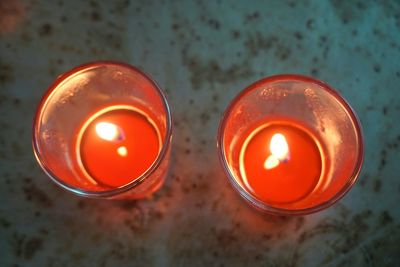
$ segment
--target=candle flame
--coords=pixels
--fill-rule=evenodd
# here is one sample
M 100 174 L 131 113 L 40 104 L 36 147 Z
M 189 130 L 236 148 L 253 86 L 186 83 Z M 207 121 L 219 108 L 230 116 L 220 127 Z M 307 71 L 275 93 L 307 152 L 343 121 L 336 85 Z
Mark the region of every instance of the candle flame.
M 265 161 L 264 164 L 264 168 L 268 170 L 274 168 L 278 166 L 280 162 L 287 160 L 289 155 L 289 148 L 286 139 L 283 134 L 279 133 L 277 133 L 273 135 L 271 139 L 269 148 L 271 153 Z
M 120 132 L 118 128 L 115 124 L 106 122 L 98 122 L 95 127 L 97 135 L 102 139 L 106 140 L 107 141 L 114 141 L 118 139 L 120 135 Z
M 117 150 L 117 152 L 120 156 L 125 157 L 127 156 L 128 152 L 126 147 L 124 146 L 120 146 Z
M 278 158 L 279 160 L 283 160 L 287 159 L 288 154 L 289 150 L 288 145 L 286 139 L 283 134 L 277 133 L 272 136 L 270 144 L 270 150 L 271 154 Z

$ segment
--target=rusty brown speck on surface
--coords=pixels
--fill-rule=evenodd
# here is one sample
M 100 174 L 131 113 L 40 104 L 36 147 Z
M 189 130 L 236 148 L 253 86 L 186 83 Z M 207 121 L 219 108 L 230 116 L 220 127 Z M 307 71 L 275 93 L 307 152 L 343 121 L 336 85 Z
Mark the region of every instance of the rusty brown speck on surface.
M 14 32 L 24 19 L 25 17 L 26 10 L 23 4 L 18 0 L 4 0 L 0 1 L 0 36 L 9 33 Z

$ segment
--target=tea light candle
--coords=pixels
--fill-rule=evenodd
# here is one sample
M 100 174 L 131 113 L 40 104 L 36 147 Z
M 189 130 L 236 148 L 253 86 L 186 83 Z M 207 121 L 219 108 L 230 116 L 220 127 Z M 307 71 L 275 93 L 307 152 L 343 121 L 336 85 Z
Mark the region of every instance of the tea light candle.
M 324 158 L 318 141 L 304 126 L 294 123 L 288 119 L 280 121 L 270 121 L 264 122 L 250 130 L 250 134 L 244 134 L 242 147 L 240 153 L 240 172 L 244 185 L 260 199 L 267 202 L 278 203 L 288 203 L 302 199 L 312 192 L 318 183 L 322 173 L 323 160 Z
M 265 212 L 281 215 L 299 215 L 311 213 L 326 208 L 340 199 L 351 187 L 360 172 L 363 160 L 363 143 L 360 123 L 347 102 L 334 90 L 324 83 L 306 76 L 289 74 L 269 77 L 256 82 L 245 89 L 234 98 L 223 115 L 218 134 L 218 146 L 219 156 L 226 175 L 233 186 L 248 203 Z
M 160 133 L 149 111 L 146 112 L 133 106 L 115 105 L 104 109 L 98 112 L 87 120 L 79 131 L 76 146 L 77 158 L 80 163 L 85 174 L 93 183 L 111 187 L 118 187 L 128 183 L 145 172 L 153 163 L 157 157 L 162 143 Z
M 162 91 L 152 79 L 135 67 L 120 62 L 100 61 L 86 64 L 76 67 L 59 76 L 49 88 L 41 100 L 34 120 L 33 137 L 33 149 L 39 164 L 52 180 L 65 189 L 80 196 L 118 199 L 147 197 L 161 186 L 167 175 L 172 134 L 172 119 L 167 101 Z

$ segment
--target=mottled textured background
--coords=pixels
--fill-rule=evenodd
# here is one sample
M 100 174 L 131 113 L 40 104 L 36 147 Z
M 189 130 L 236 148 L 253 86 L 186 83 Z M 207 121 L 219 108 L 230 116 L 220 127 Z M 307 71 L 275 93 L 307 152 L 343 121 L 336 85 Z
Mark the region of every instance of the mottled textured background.
M 172 1 L 156 1 L 0 0 L 0 266 L 280 266 L 400 266 L 400 124 L 400 1 Z M 362 173 L 353 189 L 338 203 L 329 209 L 309 216 L 288 218 L 262 215 L 247 206 L 231 188 L 218 163 L 216 153 L 216 131 L 221 114 L 231 98 L 247 85 L 265 76 L 287 72 L 311 75 L 327 82 L 340 91 L 352 105 L 362 121 L 366 144 L 366 157 Z M 121 202 L 82 199 L 60 189 L 49 180 L 36 163 L 31 148 L 31 123 L 39 99 L 53 79 L 59 74 L 78 64 L 99 59 L 119 60 L 135 65 L 151 75 L 167 91 L 175 121 L 172 172 L 164 187 L 148 200 Z

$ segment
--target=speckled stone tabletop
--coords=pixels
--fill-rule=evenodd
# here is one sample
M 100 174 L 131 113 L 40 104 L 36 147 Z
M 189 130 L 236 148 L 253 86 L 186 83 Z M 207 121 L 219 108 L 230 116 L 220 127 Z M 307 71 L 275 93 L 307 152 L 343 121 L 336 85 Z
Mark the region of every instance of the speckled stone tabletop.
M 0 0 L 0 266 L 272 266 L 400 266 L 400 123 L 400 1 L 156 1 Z M 263 77 L 279 73 L 297 73 L 311 75 L 327 82 L 340 91 L 358 113 L 364 128 L 366 151 L 363 170 L 355 186 L 341 201 L 325 211 L 302 217 L 275 217 L 261 214 L 249 207 L 232 189 L 222 171 L 216 155 L 216 130 L 222 113 L 231 98 L 247 85 Z M 40 169 L 33 156 L 31 145 L 31 128 L 33 116 L 39 99 L 57 75 L 81 63 L 102 59 L 120 60 L 137 66 L 152 76 L 166 91 L 173 110 L 174 122 L 174 137 L 171 173 L 163 187 L 150 199 L 120 202 L 79 198 L 57 187 Z

